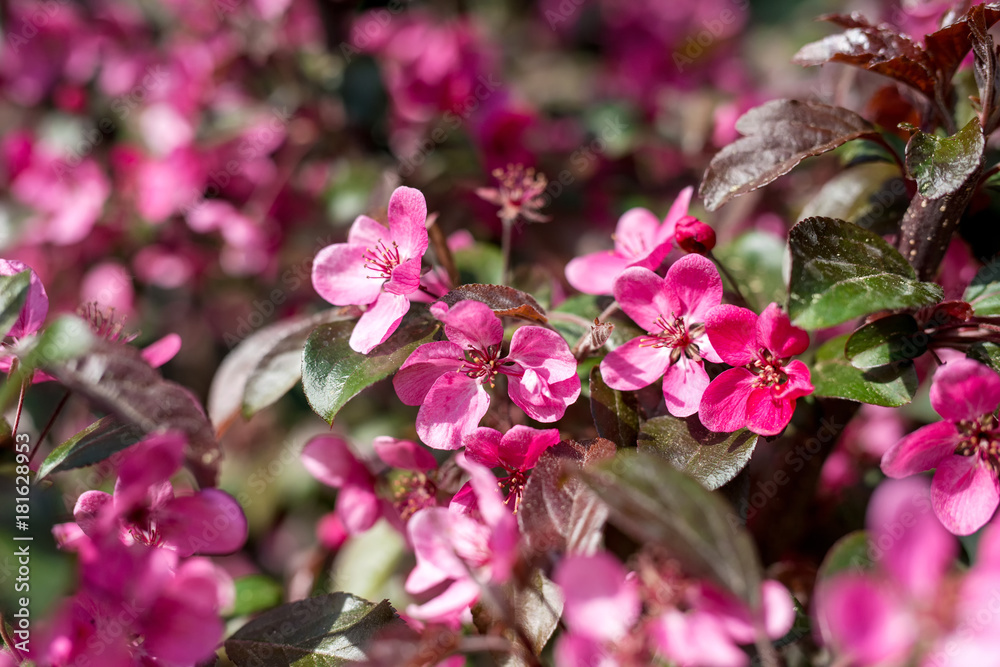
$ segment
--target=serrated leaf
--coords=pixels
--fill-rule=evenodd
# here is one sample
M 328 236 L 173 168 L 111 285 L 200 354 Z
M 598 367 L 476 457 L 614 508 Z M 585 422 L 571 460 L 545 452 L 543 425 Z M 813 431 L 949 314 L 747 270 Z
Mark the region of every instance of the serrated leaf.
M 848 336 L 846 334 L 828 341 L 817 352 L 816 362 L 810 366 L 812 383 L 815 389 L 814 394 L 818 396 L 842 398 L 885 407 L 897 407 L 907 404 L 913 399 L 919 384 L 915 369 L 911 363 L 900 363 L 866 370 L 857 368 L 846 358 L 844 351 Z
M 108 415 L 93 423 L 64 442 L 49 454 L 39 468 L 37 478 L 39 480 L 53 473 L 88 466 L 102 461 L 140 441 L 143 436 L 142 430 L 135 425 L 126 423 L 112 415 Z
M 610 388 L 604 382 L 598 367 L 594 367 L 590 374 L 590 399 L 591 411 L 598 435 L 615 443 L 619 448 L 635 446 L 639 430 L 638 402 L 633 392 L 624 392 Z
M 30 283 L 31 270 L 26 270 L 10 276 L 0 276 L 0 331 L 4 337 L 16 323 L 26 302 Z
M 349 348 L 349 341 L 354 325 L 354 321 L 342 321 L 318 326 L 309 337 L 302 353 L 302 379 L 306 397 L 314 411 L 330 424 L 338 412 L 350 399 L 372 384 L 393 374 L 419 345 L 431 341 L 439 326 L 438 322 L 430 316 L 426 308 L 413 304 L 397 329 L 387 340 L 365 356 Z
M 992 261 L 980 269 L 964 293 L 963 300 L 971 305 L 975 314 L 979 316 L 1000 315 L 1000 262 Z
M 164 379 L 141 356 L 138 350 L 127 345 L 100 340 L 94 341 L 86 353 L 64 361 L 58 358 L 72 343 L 61 344 L 55 339 L 52 344 L 56 353 L 47 357 L 41 367 L 67 388 L 87 398 L 97 406 L 118 417 L 123 423 L 135 425 L 144 433 L 174 430 L 182 432 L 187 438 L 186 463 L 201 486 L 215 486 L 222 454 L 210 423 L 195 396 L 185 387 Z
M 641 544 L 661 545 L 678 561 L 688 576 L 709 578 L 757 610 L 760 603 L 761 565 L 752 538 L 741 524 L 738 513 L 717 493 L 706 490 L 700 483 L 676 469 L 666 461 L 651 454 L 623 449 L 612 460 L 591 470 L 585 469 L 576 472 L 609 506 L 613 523 Z
M 867 369 L 912 360 L 926 352 L 930 337 L 920 328 L 912 315 L 903 313 L 886 316 L 864 325 L 850 335 L 845 346 L 845 355 L 856 368 Z
M 741 292 L 755 310 L 762 311 L 772 302 L 784 302 L 787 289 L 782 273 L 782 265 L 786 252 L 786 239 L 768 233 L 752 231 L 739 236 L 731 243 L 715 250 L 715 254 L 738 283 Z
M 332 309 L 318 314 L 301 316 L 281 321 L 263 328 L 244 339 L 225 357 L 215 374 L 209 392 L 207 409 L 212 422 L 220 435 L 225 432 L 242 410 L 244 415 L 248 416 L 274 402 L 290 389 L 301 375 L 301 351 L 307 337 L 317 325 L 338 320 L 348 320 L 357 316 L 357 311 L 344 309 Z M 276 365 L 274 357 L 268 359 L 272 352 L 281 348 L 285 340 L 294 341 L 301 340 L 298 357 L 293 368 L 285 365 L 291 361 L 283 356 L 281 364 Z M 277 388 L 268 387 L 265 376 L 259 377 L 255 382 L 252 396 L 247 400 L 246 393 L 249 380 L 263 366 L 279 373 Z M 279 394 L 277 390 L 287 384 L 294 370 L 296 380 Z
M 238 667 L 335 667 L 365 660 L 367 646 L 376 634 L 388 625 L 400 622 L 389 602 L 385 600 L 378 604 L 344 593 L 333 593 L 283 605 L 266 612 L 244 625 L 225 642 L 226 656 Z
M 944 297 L 940 285 L 918 281 L 913 269 L 902 255 L 876 234 L 846 221 L 829 218 L 807 218 L 793 227 L 789 235 L 792 263 L 789 291 L 789 313 L 795 325 L 808 329 L 824 328 L 881 310 L 915 308 L 938 302 Z
M 919 193 L 930 199 L 937 199 L 957 191 L 969 177 L 978 171 L 983 158 L 985 140 L 978 118 L 972 118 L 966 126 L 953 136 L 944 138 L 918 131 L 911 136 L 907 144 L 905 162 L 908 173 L 917 181 Z
M 849 167 L 825 183 L 816 195 L 806 204 L 801 214 L 801 218 L 820 217 L 842 219 L 879 234 L 898 231 L 898 225 L 904 214 L 910 201 L 905 182 L 896 163 L 868 162 Z
M 599 438 L 587 441 L 563 441 L 546 451 L 539 459 L 526 484 L 517 516 L 527 546 L 538 553 L 548 554 L 554 551 L 579 554 L 592 554 L 599 548 L 604 524 L 607 514 L 607 508 L 587 485 L 570 474 L 573 470 L 584 469 L 614 456 L 615 446 L 611 441 Z
M 642 424 L 638 441 L 638 450 L 664 459 L 677 469 L 695 479 L 709 490 L 717 489 L 731 480 L 748 464 L 759 437 L 745 429 L 731 433 L 714 433 L 704 427 L 696 414 L 683 419 L 667 415 L 650 419 Z
M 265 575 L 256 574 L 242 577 L 234 580 L 235 598 L 230 616 L 236 617 L 250 615 L 279 605 L 283 597 L 283 589 L 280 583 Z
M 863 530 L 858 530 L 841 537 L 829 550 L 822 563 L 817 574 L 817 582 L 821 583 L 836 575 L 849 572 L 859 573 L 871 570 L 874 564 L 869 554 L 868 533 Z
M 783 99 L 771 101 L 748 111 L 737 120 L 736 128 L 743 136 L 721 150 L 712 160 L 704 176 L 699 192 L 709 210 L 715 210 L 730 199 L 761 187 L 792 170 L 802 159 L 824 153 L 854 139 L 877 135 L 874 126 L 857 114 L 849 110 L 816 102 Z
M 451 306 L 463 300 L 473 300 L 482 302 L 489 306 L 497 316 L 516 317 L 530 321 L 545 324 L 547 321 L 544 310 L 530 294 L 504 285 L 492 284 L 466 284 L 455 288 L 442 297 L 441 301 Z

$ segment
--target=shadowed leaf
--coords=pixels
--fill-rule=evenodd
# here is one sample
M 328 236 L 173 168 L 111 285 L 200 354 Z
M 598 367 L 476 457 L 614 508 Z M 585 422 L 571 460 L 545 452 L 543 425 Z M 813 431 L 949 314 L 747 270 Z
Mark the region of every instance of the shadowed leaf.
M 615 390 L 605 384 L 598 367 L 594 367 L 590 374 L 590 396 L 591 412 L 599 435 L 614 442 L 619 448 L 635 446 L 639 429 L 638 403 L 634 393 Z
M 679 470 L 695 479 L 708 489 L 712 490 L 720 487 L 735 477 L 748 463 L 758 441 L 758 436 L 744 429 L 733 433 L 714 433 L 704 427 L 696 414 L 686 418 L 663 416 L 650 419 L 642 424 L 638 442 L 638 450 L 661 457 Z
M 37 479 L 41 479 L 52 473 L 88 466 L 102 461 L 140 441 L 143 435 L 142 430 L 132 424 L 124 423 L 111 414 L 100 419 L 76 434 L 53 450 L 39 467 Z

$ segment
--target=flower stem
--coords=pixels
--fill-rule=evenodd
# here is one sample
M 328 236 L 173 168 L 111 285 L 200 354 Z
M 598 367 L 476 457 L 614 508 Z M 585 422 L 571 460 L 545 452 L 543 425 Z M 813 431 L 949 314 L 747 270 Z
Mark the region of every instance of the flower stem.
M 706 256 L 715 263 L 724 277 L 726 278 L 733 292 L 744 307 L 750 307 L 748 302 L 740 290 L 737 282 L 722 262 L 710 251 L 709 251 Z
M 60 401 L 57 405 L 48 421 L 38 437 L 32 450 L 29 454 L 28 464 L 30 464 L 41 443 L 48 434 L 55 422 L 61 411 L 67 402 L 71 392 L 67 390 Z
M 509 281 L 509 275 L 510 251 L 512 230 L 514 219 L 512 218 L 502 217 L 502 228 L 501 251 L 502 255 L 501 264 L 501 284 L 506 285 Z

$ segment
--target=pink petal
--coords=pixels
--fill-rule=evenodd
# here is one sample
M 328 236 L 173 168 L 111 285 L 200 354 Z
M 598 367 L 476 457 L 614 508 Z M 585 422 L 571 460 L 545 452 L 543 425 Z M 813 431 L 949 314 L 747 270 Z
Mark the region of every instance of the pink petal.
M 433 455 L 417 443 L 407 440 L 401 440 L 386 436 L 378 436 L 373 441 L 373 446 L 376 453 L 382 461 L 388 465 L 398 469 L 417 471 L 429 471 L 437 468 L 437 462 Z
M 514 525 L 516 530 L 516 521 L 510 508 L 506 505 L 496 478 L 492 472 L 486 467 L 468 459 L 465 454 L 460 452 L 455 457 L 456 464 L 470 475 L 469 483 L 475 493 L 477 507 L 485 524 L 495 530 L 497 526 L 505 523 Z
M 561 441 L 558 429 L 550 429 L 540 430 L 521 425 L 515 425 L 508 432 L 504 434 L 499 446 L 500 460 L 506 469 L 525 471 L 533 468 L 544 451 Z
M 659 219 L 649 210 L 642 208 L 633 208 L 622 214 L 617 223 L 614 238 L 616 254 L 626 258 L 631 262 L 643 259 L 648 255 L 660 244 L 654 240 L 661 225 Z
M 467 610 L 478 600 L 480 593 L 479 585 L 468 579 L 464 579 L 455 581 L 436 597 L 420 605 L 411 605 L 407 607 L 407 614 L 415 618 L 431 622 L 450 624 L 460 623 L 462 614 Z
M 591 556 L 567 556 L 557 566 L 552 579 L 563 591 L 564 601 L 563 619 L 570 631 L 579 635 L 600 641 L 614 641 L 625 636 L 639 617 L 641 604 L 635 581 L 627 579 L 625 569 L 617 559 L 604 552 L 598 552 Z
M 551 383 L 577 376 L 577 362 L 565 340 L 556 332 L 536 326 L 524 326 L 517 329 L 512 336 L 507 362 L 515 362 L 519 367 L 535 369 Z M 501 366 L 501 372 L 508 373 L 505 366 Z
M 648 269 L 639 267 L 631 267 L 622 272 L 614 284 L 614 296 L 625 313 L 647 332 L 656 333 L 662 331 L 658 321 L 661 317 L 669 321 L 673 319 L 673 315 L 682 314 L 674 312 L 677 308 L 673 294 L 663 279 Z
M 34 333 L 40 329 L 47 315 L 49 303 L 45 288 L 35 272 L 28 266 L 22 262 L 15 260 L 0 259 L 0 276 L 11 276 L 26 270 L 31 270 L 27 298 L 17 319 L 9 332 L 0 332 L 4 335 L 9 335 L 15 338 L 19 338 Z
M 932 599 L 956 555 L 957 543 L 932 512 L 930 482 L 924 477 L 911 477 L 903 480 L 888 480 L 879 485 L 871 498 L 867 515 L 867 525 L 871 547 L 877 560 L 884 561 L 883 570 L 902 584 L 904 589 L 915 599 Z
M 683 316 L 688 326 L 705 322 L 709 311 L 720 304 L 723 296 L 723 285 L 718 271 L 712 262 L 701 255 L 690 254 L 683 257 L 669 267 L 664 280 L 667 291 L 672 297 L 672 308 L 678 316 Z
M 936 371 L 930 393 L 932 407 L 944 418 L 951 421 L 973 420 L 987 414 L 995 413 L 1000 402 L 1000 376 L 987 366 L 971 359 L 962 358 L 950 361 Z
M 375 250 L 380 245 L 391 246 L 392 239 L 388 228 L 375 220 L 365 215 L 361 215 L 356 218 L 348 233 L 347 243 L 367 249 Z
M 615 280 L 630 264 L 629 260 L 613 251 L 600 251 L 572 259 L 567 265 L 565 271 L 567 282 L 578 291 L 589 294 L 600 295 L 612 293 Z
M 581 391 L 581 382 L 577 375 L 555 382 L 549 382 L 544 376 L 529 367 L 520 376 L 508 374 L 508 392 L 511 400 L 531 418 L 548 424 L 562 418 L 568 406 L 576 401 Z
M 650 628 L 652 639 L 663 655 L 680 665 L 696 665 L 700 667 L 743 667 L 749 664 L 749 658 L 733 642 L 717 619 L 708 614 L 697 612 L 683 613 L 675 609 L 669 609 Z
M 969 457 L 954 455 L 945 458 L 938 464 L 932 483 L 931 496 L 935 513 L 947 529 L 957 535 L 969 535 L 985 525 L 993 515 L 1000 501 L 1000 491 L 996 480 L 988 468 L 979 461 L 975 455 Z
M 336 511 L 348 533 L 354 535 L 362 533 L 371 528 L 380 516 L 380 503 L 370 484 L 361 484 L 349 483 L 342 486 L 337 496 Z
M 823 639 L 832 646 L 836 652 L 845 658 L 845 664 L 869 665 L 896 664 L 908 655 L 918 635 L 916 624 L 901 601 L 888 589 L 862 575 L 840 575 L 817 590 L 816 615 Z
M 438 378 L 447 373 L 456 372 L 465 364 L 463 349 L 454 343 L 446 341 L 436 341 L 421 345 L 410 355 L 393 378 L 393 385 L 400 400 L 406 405 L 417 406 L 423 403 L 428 392 Z
M 365 246 L 353 244 L 333 244 L 319 251 L 313 261 L 312 276 L 313 287 L 322 298 L 334 305 L 366 305 L 374 302 L 381 292 L 383 280 L 370 278 L 374 274 L 365 267 Z
M 768 637 L 774 640 L 779 639 L 786 635 L 793 627 L 796 613 L 793 598 L 784 585 L 774 580 L 765 580 L 762 584 L 761 590 L 762 600 L 762 609 L 764 617 L 764 627 Z
M 608 386 L 620 390 L 635 390 L 652 384 L 664 376 L 670 366 L 670 348 L 659 348 L 643 343 L 643 338 L 635 338 L 608 353 L 601 362 L 600 368 L 602 377 Z
M 755 377 L 750 371 L 744 368 L 733 368 L 723 372 L 711 382 L 703 394 L 699 408 L 699 419 L 712 432 L 733 432 L 745 427 L 747 423 L 747 404 Z
M 218 555 L 233 553 L 242 547 L 248 535 L 248 526 L 246 518 L 239 504 L 232 496 L 218 489 L 206 488 L 195 494 L 171 499 L 156 514 L 158 528 L 163 536 L 166 545 L 175 548 L 183 558 L 193 554 Z
M 392 240 L 398 244 L 402 256 L 410 259 L 422 257 L 428 246 L 428 235 L 426 227 L 427 208 L 425 198 L 419 190 L 407 187 L 398 187 L 390 197 L 387 214 Z
M 953 454 L 961 438 L 953 423 L 948 421 L 942 421 L 922 427 L 906 436 L 893 445 L 881 458 L 881 468 L 883 473 L 892 478 L 902 478 L 937 467 L 945 459 Z
M 466 454 L 469 459 L 490 468 L 501 466 L 499 451 L 502 436 L 499 431 L 486 427 L 479 427 L 463 438 L 463 444 L 466 448 Z
M 980 536 L 976 557 L 976 564 L 977 568 L 985 568 L 994 571 L 1000 572 L 1000 523 L 993 522 L 986 527 Z
M 810 395 L 815 390 L 811 382 L 811 374 L 807 366 L 801 360 L 793 360 L 784 367 L 784 371 L 788 378 L 786 383 L 774 386 L 771 390 L 774 395 L 780 398 L 793 401 L 798 398 Z
M 158 368 L 170 360 L 177 354 L 181 347 L 182 341 L 181 337 L 175 333 L 171 333 L 152 343 L 141 351 L 141 356 L 148 364 L 154 368 Z
M 809 337 L 806 331 L 792 325 L 788 316 L 776 303 L 771 303 L 758 318 L 756 334 L 758 345 L 769 350 L 778 358 L 784 358 L 803 353 L 809 347 Z
M 309 440 L 304 447 L 301 456 L 302 463 L 312 476 L 325 485 L 335 488 L 340 488 L 346 484 L 357 480 L 369 478 L 370 474 L 365 466 L 355 457 L 346 441 L 334 435 L 318 435 Z
M 127 504 L 145 497 L 150 487 L 168 480 L 173 473 L 181 467 L 187 441 L 184 435 L 175 431 L 170 431 L 152 435 L 127 450 L 127 454 L 119 469 L 118 482 L 116 489 L 116 502 L 120 488 L 123 499 L 123 504 Z
M 682 218 L 688 215 L 690 203 L 694 190 L 693 186 L 688 186 L 682 190 L 674 201 L 656 235 L 656 241 L 660 243 L 671 241 L 674 235 L 677 222 Z
M 756 331 L 758 316 L 748 309 L 726 304 L 711 309 L 706 319 L 706 331 L 714 349 L 724 362 L 732 366 L 742 366 L 751 362 L 757 351 Z
M 431 308 L 431 313 L 445 325 L 445 333 L 449 340 L 467 350 L 477 350 L 484 351 L 492 346 L 501 344 L 503 337 L 503 326 L 501 321 L 485 303 L 472 300 L 463 300 L 449 307 L 443 302 L 435 303 Z
M 102 521 L 102 513 L 112 500 L 112 496 L 101 491 L 92 490 L 82 493 L 76 502 L 73 512 L 76 523 L 87 536 L 94 537 L 99 536 L 101 532 L 100 528 Z
M 490 396 L 477 380 L 459 373 L 449 373 L 440 376 L 429 390 L 417 415 L 416 430 L 422 441 L 429 446 L 436 449 L 457 449 L 461 447 L 463 437 L 475 429 L 489 408 Z
M 780 397 L 770 388 L 763 387 L 753 389 L 748 396 L 746 405 L 747 427 L 750 431 L 762 435 L 775 435 L 781 432 L 790 421 L 794 413 L 795 400 Z
M 420 509 L 413 515 L 407 525 L 407 530 L 418 565 L 409 574 L 404 586 L 405 590 L 410 593 L 419 593 L 429 589 L 449 579 L 467 578 L 468 574 L 467 566 L 456 554 L 449 538 L 452 528 L 475 534 L 478 524 L 467 516 L 456 513 L 442 507 Z
M 332 550 L 340 549 L 349 537 L 349 535 L 343 522 L 336 511 L 328 513 L 321 518 L 317 525 L 316 529 L 318 541 L 326 548 Z
M 693 361 L 682 355 L 677 362 L 668 366 L 663 378 L 663 393 L 668 412 L 675 417 L 687 417 L 698 412 L 702 396 L 709 385 L 709 377 L 702 363 Z
M 421 273 L 421 261 L 418 257 L 404 262 L 393 268 L 389 281 L 384 284 L 384 291 L 394 294 L 403 295 L 408 295 L 418 290 L 420 285 Z
M 356 323 L 351 335 L 349 342 L 351 349 L 362 354 L 367 354 L 379 345 L 387 340 L 398 327 L 403 317 L 409 310 L 410 302 L 405 296 L 383 292 L 378 297 L 374 304 L 365 311 Z
M 559 636 L 555 649 L 555 664 L 561 667 L 619 667 L 620 663 L 604 649 L 601 643 L 585 636 L 568 632 Z

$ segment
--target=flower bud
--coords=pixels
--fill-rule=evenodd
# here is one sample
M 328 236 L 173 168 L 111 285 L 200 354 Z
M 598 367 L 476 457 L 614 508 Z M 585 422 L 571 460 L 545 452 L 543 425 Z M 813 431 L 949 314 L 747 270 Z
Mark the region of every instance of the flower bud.
M 692 216 L 686 216 L 677 221 L 675 236 L 676 243 L 684 252 L 705 255 L 715 247 L 716 237 L 714 230 L 708 225 Z

